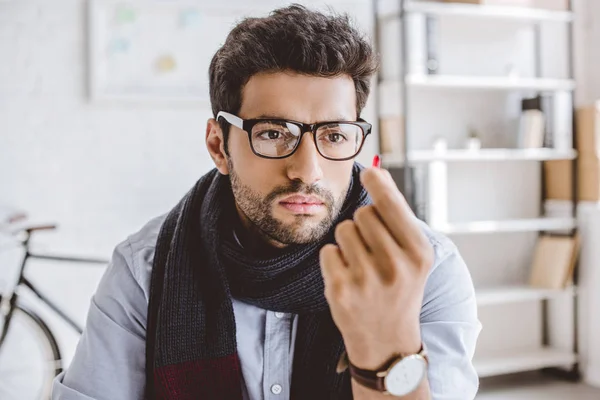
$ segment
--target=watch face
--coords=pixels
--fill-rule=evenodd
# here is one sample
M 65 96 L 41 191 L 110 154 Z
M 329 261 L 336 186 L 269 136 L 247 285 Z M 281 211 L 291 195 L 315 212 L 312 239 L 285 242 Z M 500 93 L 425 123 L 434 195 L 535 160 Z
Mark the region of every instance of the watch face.
M 386 389 L 391 395 L 398 396 L 403 396 L 412 392 L 416 389 L 424 378 L 426 371 L 426 361 L 419 355 L 412 355 L 401 360 L 392 367 L 385 378 L 385 385 Z

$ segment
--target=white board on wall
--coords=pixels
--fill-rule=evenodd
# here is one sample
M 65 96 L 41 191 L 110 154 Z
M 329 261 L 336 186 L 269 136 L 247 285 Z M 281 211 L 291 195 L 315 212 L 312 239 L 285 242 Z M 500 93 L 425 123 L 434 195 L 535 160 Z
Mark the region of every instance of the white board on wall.
M 209 104 L 208 69 L 213 55 L 224 42 L 229 31 L 241 14 L 232 11 L 230 6 L 222 7 L 208 7 L 200 2 L 180 1 L 141 1 L 89 0 L 89 63 L 90 93 L 93 100 L 112 99 L 142 101 L 152 100 L 187 101 Z
M 209 105 L 209 90 L 208 71 L 210 62 L 215 53 L 224 42 L 232 27 L 244 17 L 267 15 L 269 11 L 288 5 L 291 1 L 264 0 L 252 2 L 237 0 L 225 2 L 221 4 L 203 0 L 89 0 L 88 10 L 89 64 L 89 91 L 92 100 L 107 100 L 191 102 Z M 365 2 L 349 2 L 344 1 L 333 7 L 339 11 L 353 11 Z M 303 1 L 309 8 L 328 9 L 318 1 Z

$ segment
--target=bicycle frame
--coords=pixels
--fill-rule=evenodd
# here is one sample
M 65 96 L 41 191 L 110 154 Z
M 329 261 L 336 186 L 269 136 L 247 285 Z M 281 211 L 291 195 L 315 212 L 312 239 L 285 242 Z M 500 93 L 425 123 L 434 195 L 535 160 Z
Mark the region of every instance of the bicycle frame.
M 30 252 L 30 244 L 31 232 L 26 232 L 26 236 L 21 243 L 25 250 L 25 253 L 19 268 L 19 277 L 17 287 L 22 286 L 26 287 L 41 301 L 51 309 L 64 321 L 70 326 L 79 334 L 83 333 L 83 328 L 71 318 L 54 303 L 49 298 L 44 295 L 25 277 L 24 273 L 27 262 L 30 258 L 50 261 L 71 262 L 78 262 L 98 264 L 107 264 L 109 261 L 98 259 L 60 256 L 44 255 L 34 254 Z M 17 301 L 19 294 L 14 290 L 9 300 L 9 309 L 5 316 L 5 322 L 0 337 L 0 348 L 4 342 Z

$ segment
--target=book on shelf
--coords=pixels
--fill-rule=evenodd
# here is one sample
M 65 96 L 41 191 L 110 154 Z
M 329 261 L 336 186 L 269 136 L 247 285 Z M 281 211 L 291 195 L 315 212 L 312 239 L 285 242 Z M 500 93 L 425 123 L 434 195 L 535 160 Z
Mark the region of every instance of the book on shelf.
M 572 284 L 572 279 L 575 266 L 579 252 L 579 235 L 569 236 L 540 235 L 536 244 L 532 265 L 530 279 L 530 285 L 535 288 L 552 289 L 563 289 Z

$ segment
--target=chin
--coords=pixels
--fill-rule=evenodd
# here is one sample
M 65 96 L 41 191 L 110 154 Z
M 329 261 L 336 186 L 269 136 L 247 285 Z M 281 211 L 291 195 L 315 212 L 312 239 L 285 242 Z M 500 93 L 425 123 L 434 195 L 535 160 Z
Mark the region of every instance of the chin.
M 285 236 L 289 238 L 293 238 L 293 242 L 297 244 L 308 244 L 320 240 L 325 235 L 328 230 L 323 228 L 322 224 L 323 218 L 316 218 L 313 216 L 296 216 L 294 222 L 290 223 L 281 222 L 281 226 L 286 232 Z

